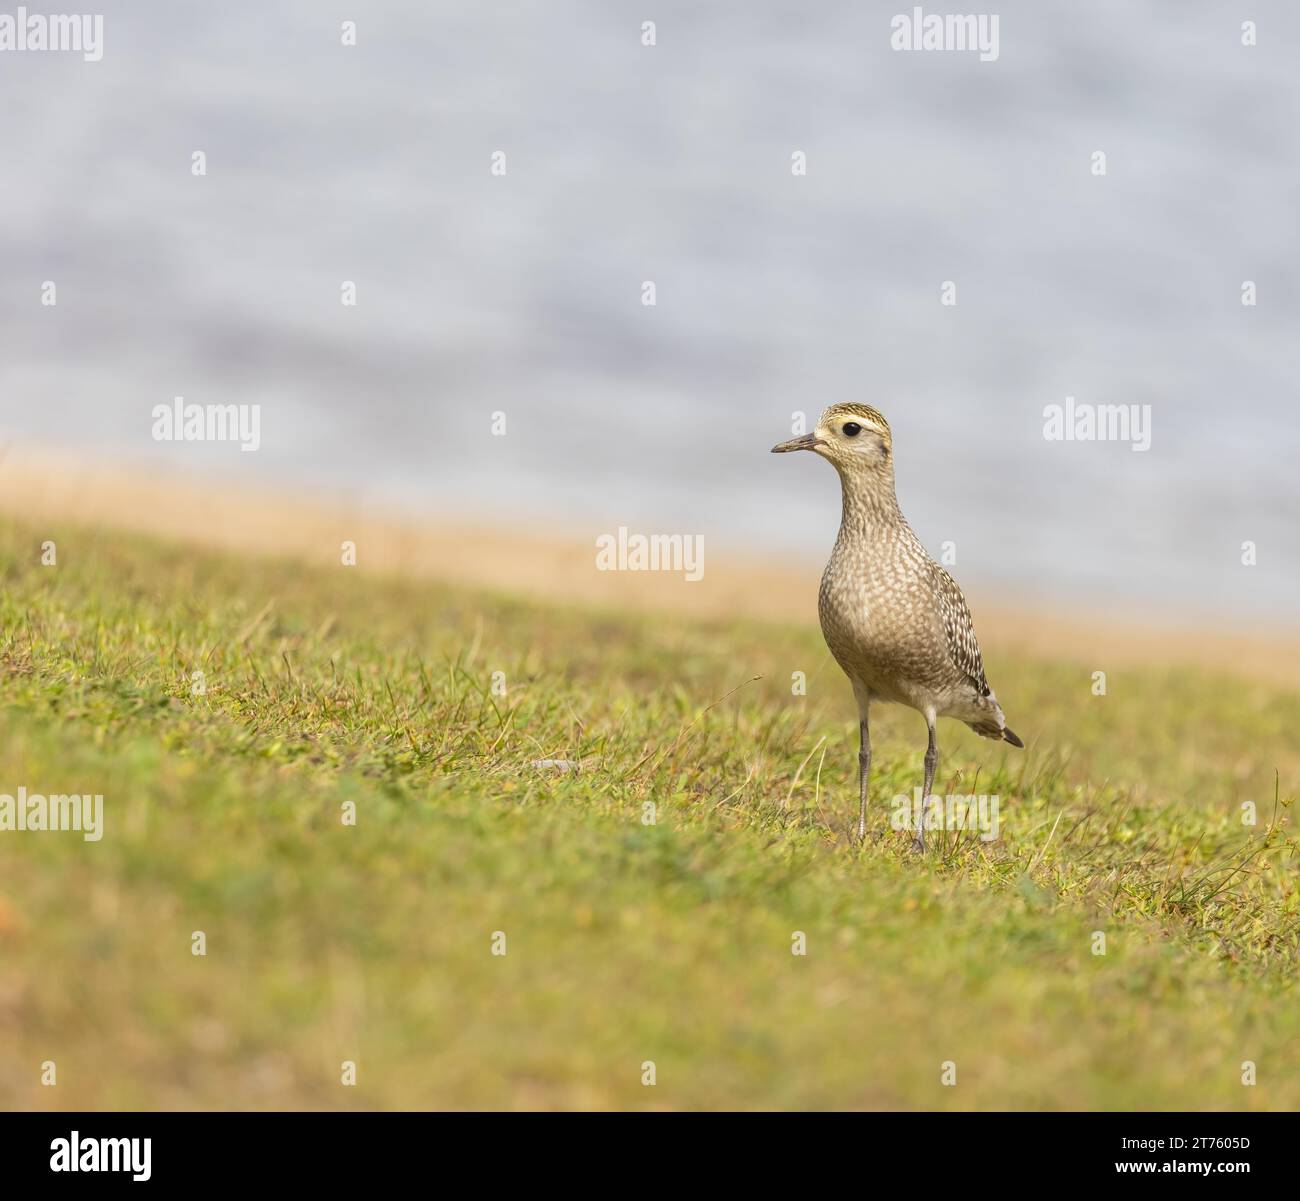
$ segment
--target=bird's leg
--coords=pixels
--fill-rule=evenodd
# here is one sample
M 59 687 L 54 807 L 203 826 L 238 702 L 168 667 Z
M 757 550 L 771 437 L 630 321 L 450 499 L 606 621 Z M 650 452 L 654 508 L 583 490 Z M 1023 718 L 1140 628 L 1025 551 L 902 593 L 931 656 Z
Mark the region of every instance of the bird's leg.
M 866 832 L 866 817 L 871 755 L 867 714 L 864 708 L 860 721 L 859 781 L 860 797 L 860 808 L 858 828 L 858 841 L 864 840 Z
M 925 822 L 929 809 L 929 804 L 937 763 L 937 748 L 935 716 L 927 712 L 926 716 L 928 731 L 928 745 L 924 760 L 924 778 L 921 809 L 914 845 L 916 850 L 925 852 Z

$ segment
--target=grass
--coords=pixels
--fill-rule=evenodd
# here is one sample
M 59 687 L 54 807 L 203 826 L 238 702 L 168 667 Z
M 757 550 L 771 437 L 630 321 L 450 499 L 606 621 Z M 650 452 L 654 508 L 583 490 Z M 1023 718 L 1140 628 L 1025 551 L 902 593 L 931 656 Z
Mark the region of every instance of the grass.
M 1300 1010 L 1295 989 L 1300 903 L 1289 811 L 1299 760 L 1300 695 L 1230 677 L 988 656 L 989 673 L 1028 751 L 992 744 L 942 722 L 939 792 L 997 795 L 1001 838 L 947 832 L 924 860 L 888 825 L 888 800 L 920 783 L 924 723 L 907 710 L 882 710 L 875 724 L 874 830 L 856 846 L 856 724 L 849 691 L 814 629 L 587 612 L 364 574 L 216 555 L 78 527 L 41 532 L 0 523 L 0 792 L 102 792 L 105 835 L 0 833 L 0 1103 L 21 1108 L 1103 1108 L 1290 1109 L 1300 1107 Z M 56 539 L 59 565 L 41 566 L 40 542 Z M 1094 695 L 1092 671 L 1107 670 L 1106 695 Z M 356 1085 L 341 1084 L 343 1062 L 356 1063 Z

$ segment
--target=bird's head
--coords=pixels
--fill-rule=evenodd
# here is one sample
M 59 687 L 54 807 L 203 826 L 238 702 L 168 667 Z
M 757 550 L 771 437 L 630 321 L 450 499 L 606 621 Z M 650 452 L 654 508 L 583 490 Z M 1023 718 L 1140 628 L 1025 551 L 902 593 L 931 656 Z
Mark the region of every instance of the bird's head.
M 858 477 L 885 474 L 892 476 L 892 435 L 887 421 L 879 411 L 869 406 L 855 403 L 839 403 L 826 408 L 812 432 L 776 445 L 772 449 L 773 454 L 800 450 L 811 450 L 830 461 L 843 476 Z

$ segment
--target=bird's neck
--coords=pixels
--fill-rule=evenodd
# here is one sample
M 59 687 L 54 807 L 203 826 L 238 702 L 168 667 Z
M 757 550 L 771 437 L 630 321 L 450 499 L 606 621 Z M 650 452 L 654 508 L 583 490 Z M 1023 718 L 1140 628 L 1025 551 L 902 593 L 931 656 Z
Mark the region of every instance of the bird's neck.
M 892 471 L 881 471 L 870 475 L 856 474 L 841 474 L 842 498 L 842 512 L 840 537 L 865 537 L 875 532 L 896 528 L 905 523 L 897 501 Z

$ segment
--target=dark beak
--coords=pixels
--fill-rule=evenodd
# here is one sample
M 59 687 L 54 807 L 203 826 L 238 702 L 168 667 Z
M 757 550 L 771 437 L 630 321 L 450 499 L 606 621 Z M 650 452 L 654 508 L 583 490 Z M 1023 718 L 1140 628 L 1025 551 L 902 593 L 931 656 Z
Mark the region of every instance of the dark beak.
M 823 445 L 824 441 L 811 434 L 806 434 L 799 437 L 777 444 L 771 448 L 771 453 L 785 453 L 800 450 L 811 450 L 819 445 Z

